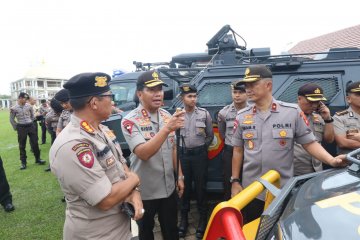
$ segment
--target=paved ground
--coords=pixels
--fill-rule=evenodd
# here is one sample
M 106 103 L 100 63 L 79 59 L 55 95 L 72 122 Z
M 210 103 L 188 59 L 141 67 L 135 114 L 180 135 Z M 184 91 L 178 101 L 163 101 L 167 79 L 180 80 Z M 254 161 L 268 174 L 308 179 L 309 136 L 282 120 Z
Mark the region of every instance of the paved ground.
M 191 201 L 191 209 L 189 215 L 189 225 L 187 234 L 185 238 L 180 238 L 183 240 L 197 240 L 196 236 L 195 235 L 199 217 L 196 207 L 196 201 Z M 209 211 L 208 215 L 210 216 L 213 209 L 221 200 L 222 195 L 212 195 L 210 196 L 209 205 Z M 154 231 L 155 240 L 162 240 L 161 232 L 159 223 L 160 222 L 156 221 Z M 137 236 L 138 234 L 137 233 L 138 231 L 136 223 L 132 220 L 132 228 L 133 236 Z M 180 220 L 180 212 L 179 214 L 179 222 Z M 134 238 L 134 240 L 136 239 L 138 238 Z

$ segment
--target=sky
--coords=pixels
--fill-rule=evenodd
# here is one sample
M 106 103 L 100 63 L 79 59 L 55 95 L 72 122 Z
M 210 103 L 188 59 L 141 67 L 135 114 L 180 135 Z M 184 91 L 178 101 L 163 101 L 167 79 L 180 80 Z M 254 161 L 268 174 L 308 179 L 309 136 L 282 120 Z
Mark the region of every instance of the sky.
M 227 24 L 246 40 L 248 49 L 260 47 L 271 47 L 271 53 L 277 54 L 288 49 L 300 41 L 360 24 L 358 9 L 354 7 L 354 1 L 312 0 L 295 1 L 285 0 L 270 1 L 262 0 L 195 1 L 147 0 L 101 0 L 2 0 L 0 4 L 0 53 L 1 81 L 0 94 L 10 94 L 10 82 L 20 79 L 33 67 L 43 63 L 56 70 L 58 76 L 68 78 L 79 73 L 101 71 L 111 75 L 114 68 L 130 72 L 135 70 L 132 61 L 151 62 L 159 62 L 170 61 L 172 56 L 183 53 L 203 52 L 207 49 L 206 44 L 221 27 Z

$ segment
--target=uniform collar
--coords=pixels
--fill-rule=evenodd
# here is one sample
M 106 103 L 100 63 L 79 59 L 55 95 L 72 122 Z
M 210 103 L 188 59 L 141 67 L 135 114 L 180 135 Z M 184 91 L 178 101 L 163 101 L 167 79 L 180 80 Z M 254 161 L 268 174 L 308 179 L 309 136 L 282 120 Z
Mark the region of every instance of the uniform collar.
M 270 106 L 270 112 L 279 112 L 279 105 L 278 101 L 276 101 L 273 97 L 272 102 Z M 252 113 L 255 114 L 257 113 L 257 109 L 255 104 L 252 108 Z

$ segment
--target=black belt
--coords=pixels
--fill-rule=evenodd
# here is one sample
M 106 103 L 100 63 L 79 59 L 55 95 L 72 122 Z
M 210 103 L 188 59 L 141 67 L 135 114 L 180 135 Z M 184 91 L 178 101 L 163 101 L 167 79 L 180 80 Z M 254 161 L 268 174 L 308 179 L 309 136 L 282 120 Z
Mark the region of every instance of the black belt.
M 227 151 L 233 151 L 233 146 L 225 144 L 224 146 L 224 150 Z
M 180 147 L 181 149 L 181 153 L 182 153 L 186 155 L 196 155 L 202 153 L 204 153 L 206 150 L 205 145 L 203 145 L 201 146 L 192 148 Z
M 34 123 L 22 124 L 18 123 L 17 126 L 22 127 L 31 127 L 33 124 Z

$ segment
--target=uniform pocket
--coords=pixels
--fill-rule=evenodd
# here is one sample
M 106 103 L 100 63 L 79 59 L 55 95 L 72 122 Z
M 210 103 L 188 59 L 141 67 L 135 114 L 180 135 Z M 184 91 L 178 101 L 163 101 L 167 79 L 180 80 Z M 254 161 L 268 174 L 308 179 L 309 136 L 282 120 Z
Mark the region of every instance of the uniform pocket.
M 201 136 L 205 136 L 205 128 L 206 126 L 204 122 L 197 122 L 195 123 L 196 131 L 196 135 Z
M 292 149 L 293 145 L 293 140 L 294 136 L 293 131 L 292 129 L 273 129 L 272 132 L 275 143 L 273 149 L 274 150 L 287 150 Z
M 258 135 L 256 131 L 252 130 L 246 130 L 242 132 L 242 137 L 244 141 L 244 147 L 249 150 L 255 150 L 260 147 L 259 146 Z
M 226 123 L 226 134 L 230 136 L 232 136 L 234 131 L 234 121 L 229 121 L 227 122 Z

